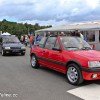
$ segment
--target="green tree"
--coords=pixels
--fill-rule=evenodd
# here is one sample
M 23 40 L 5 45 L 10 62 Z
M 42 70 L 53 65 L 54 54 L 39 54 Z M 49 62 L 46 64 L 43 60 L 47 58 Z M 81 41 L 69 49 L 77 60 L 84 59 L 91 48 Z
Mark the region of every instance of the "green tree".
M 51 25 L 47 26 L 40 26 L 39 23 L 35 23 L 35 25 L 30 24 L 26 23 L 25 24 L 21 23 L 13 22 L 7 21 L 6 19 L 2 19 L 4 20 L 0 21 L 0 31 L 4 32 L 8 32 L 12 34 L 18 35 L 23 34 L 28 34 L 28 32 L 33 33 L 34 33 L 35 30 L 37 30 L 45 28 L 52 27 Z

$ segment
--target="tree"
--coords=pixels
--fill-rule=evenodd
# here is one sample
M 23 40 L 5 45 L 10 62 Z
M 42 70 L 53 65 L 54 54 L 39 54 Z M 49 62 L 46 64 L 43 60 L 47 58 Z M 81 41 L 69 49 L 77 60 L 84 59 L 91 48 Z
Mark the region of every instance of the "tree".
M 51 25 L 47 26 L 40 26 L 39 23 L 35 23 L 35 25 L 30 24 L 26 23 L 25 24 L 21 23 L 13 22 L 7 21 L 6 19 L 2 19 L 4 20 L 0 21 L 0 31 L 5 32 L 9 32 L 9 33 L 17 35 L 22 34 L 28 34 L 28 32 L 33 33 L 34 33 L 35 30 L 37 30 L 45 28 L 52 27 Z

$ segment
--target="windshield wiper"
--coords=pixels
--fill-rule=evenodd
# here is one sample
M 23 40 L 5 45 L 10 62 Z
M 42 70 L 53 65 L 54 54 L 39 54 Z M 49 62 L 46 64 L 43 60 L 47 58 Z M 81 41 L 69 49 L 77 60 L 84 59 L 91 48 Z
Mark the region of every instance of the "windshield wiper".
M 75 48 L 80 49 L 77 47 L 64 47 L 67 48 Z
M 91 48 L 89 47 L 84 47 L 80 49 L 84 50 L 91 50 Z

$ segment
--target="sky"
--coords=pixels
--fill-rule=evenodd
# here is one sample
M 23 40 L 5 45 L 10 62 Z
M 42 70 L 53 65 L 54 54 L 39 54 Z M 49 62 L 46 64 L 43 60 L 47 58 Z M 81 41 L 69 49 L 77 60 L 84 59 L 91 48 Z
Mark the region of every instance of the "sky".
M 32 24 L 39 23 L 41 25 L 63 25 L 69 23 L 84 21 L 99 20 L 100 20 L 100 0 L 0 0 L 0 20 L 6 19 L 10 21 L 22 22 L 24 23 L 26 22 Z

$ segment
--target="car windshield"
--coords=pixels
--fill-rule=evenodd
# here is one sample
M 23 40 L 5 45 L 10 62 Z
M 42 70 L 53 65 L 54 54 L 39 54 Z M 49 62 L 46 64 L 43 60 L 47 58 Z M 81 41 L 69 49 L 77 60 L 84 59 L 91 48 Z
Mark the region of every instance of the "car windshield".
M 60 37 L 60 39 L 62 43 L 64 49 L 67 50 L 78 50 L 79 49 L 84 50 L 88 50 L 92 49 L 90 45 L 84 40 L 78 37 Z
M 10 43 L 8 42 L 12 43 L 16 43 L 20 42 L 18 38 L 16 37 L 10 36 L 12 37 L 8 36 L 10 37 L 5 37 L 3 38 L 3 42 L 4 42 L 8 43 L 6 42 Z

